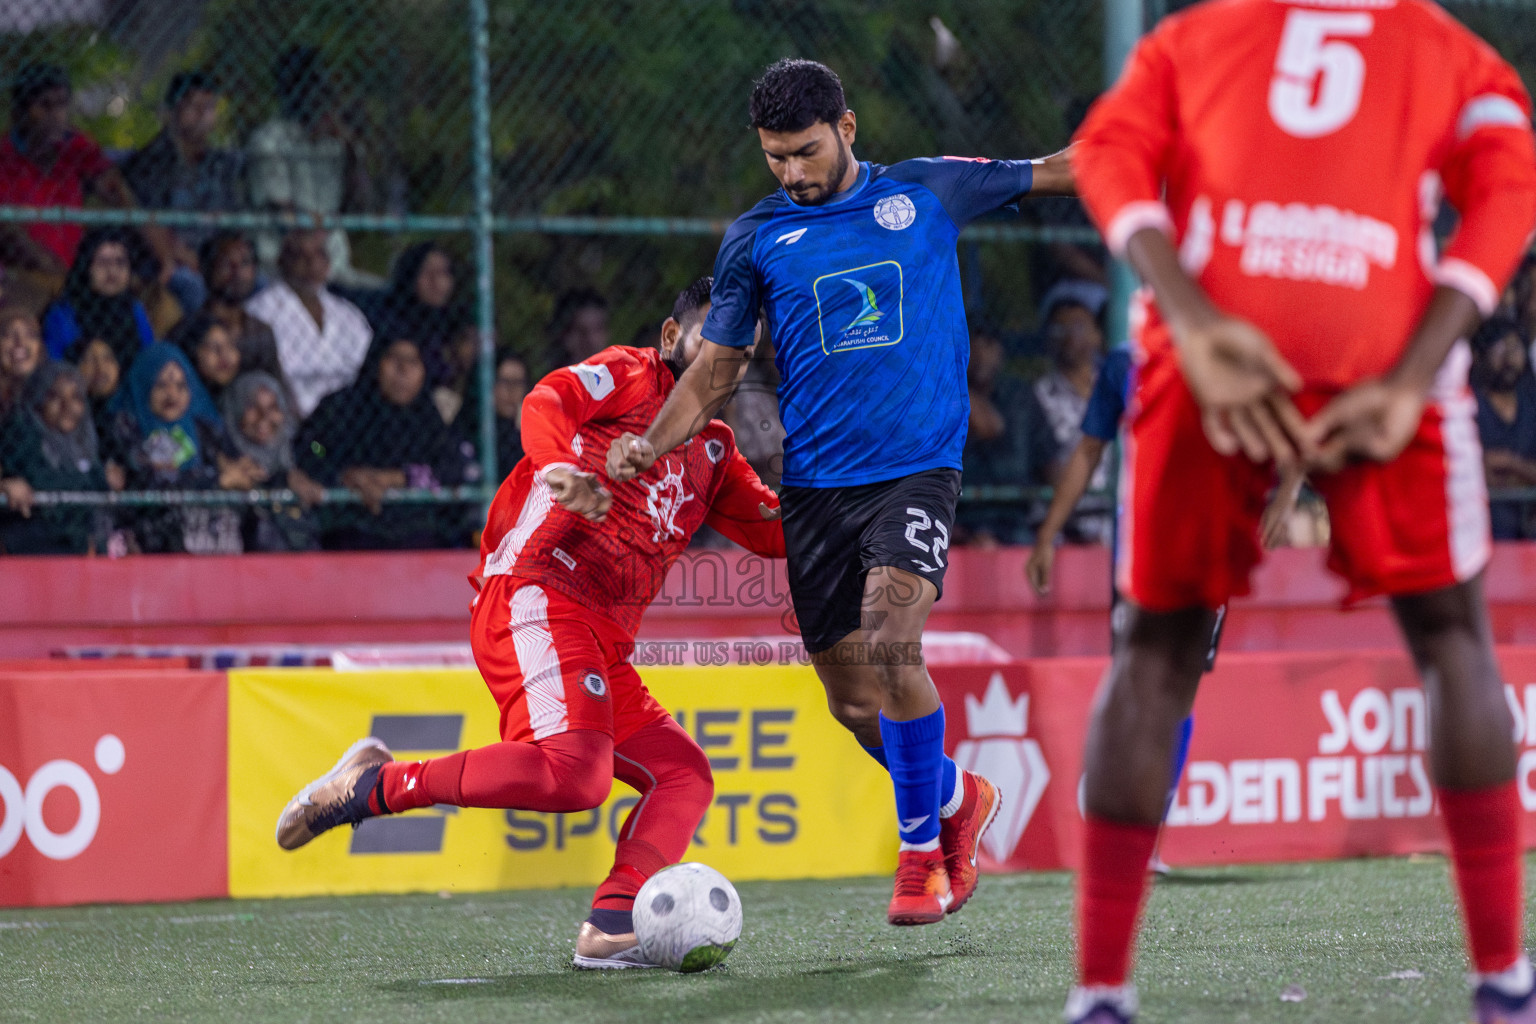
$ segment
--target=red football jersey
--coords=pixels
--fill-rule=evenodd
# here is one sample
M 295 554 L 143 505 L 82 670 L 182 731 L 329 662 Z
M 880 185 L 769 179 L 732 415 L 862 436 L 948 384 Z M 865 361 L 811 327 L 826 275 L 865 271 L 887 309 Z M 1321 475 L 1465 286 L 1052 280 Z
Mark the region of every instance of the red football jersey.
M 1398 360 L 1437 283 L 1459 288 L 1491 313 L 1536 224 L 1536 166 L 1528 97 L 1516 73 L 1488 46 L 1427 0 L 1215 0 L 1166 19 L 1136 47 L 1117 86 L 1097 102 L 1079 132 L 1073 163 L 1081 195 L 1116 255 L 1142 227 L 1160 227 L 1177 240 L 1181 261 L 1219 307 L 1250 320 L 1268 333 L 1310 386 L 1333 390 L 1385 372 Z M 1439 255 L 1431 230 L 1442 195 L 1460 213 L 1460 224 Z M 1170 343 L 1155 310 L 1149 310 L 1142 341 L 1150 351 Z
M 700 433 L 633 480 L 617 485 L 605 479 L 605 461 L 612 441 L 626 431 L 642 435 L 657 415 L 676 381 L 656 350 L 613 346 L 585 362 L 551 372 L 531 390 L 523 405 L 522 436 L 526 454 L 499 488 L 488 514 L 476 579 L 508 573 L 558 590 L 633 634 L 670 567 L 705 523 L 752 551 L 766 557 L 784 558 L 784 540 L 780 522 L 762 520 L 759 503 L 775 508 L 779 501 L 736 449 L 731 428 L 713 419 Z M 572 466 L 598 475 L 614 495 L 605 523 L 593 523 L 556 505 L 542 474 L 553 466 Z

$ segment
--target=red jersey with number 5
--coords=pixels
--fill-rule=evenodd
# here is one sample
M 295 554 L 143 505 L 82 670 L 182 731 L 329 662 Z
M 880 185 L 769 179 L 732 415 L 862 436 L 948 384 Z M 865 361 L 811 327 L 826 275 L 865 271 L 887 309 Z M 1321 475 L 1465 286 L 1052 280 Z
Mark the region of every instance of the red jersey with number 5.
M 1080 129 L 1072 160 L 1081 195 L 1117 256 L 1135 232 L 1150 226 L 1166 230 L 1178 243 L 1181 261 L 1218 306 L 1266 330 L 1312 388 L 1337 389 L 1384 372 L 1398 360 L 1437 283 L 1463 290 L 1488 315 L 1527 245 L 1536 215 L 1536 167 L 1528 97 L 1516 73 L 1489 47 L 1431 2 L 1413 0 L 1213 0 L 1166 19 L 1136 47 L 1117 86 L 1097 103 Z M 1461 216 L 1443 253 L 1437 253 L 1432 227 L 1443 196 Z M 1141 337 L 1149 351 L 1169 345 L 1167 335 L 1151 309 Z
M 552 587 L 633 634 L 671 567 L 700 527 L 706 524 L 763 557 L 785 557 L 781 523 L 762 519 L 759 504 L 776 509 L 779 501 L 737 450 L 731 429 L 717 419 L 635 479 L 617 485 L 605 478 L 605 465 L 610 443 L 626 431 L 641 435 L 651 424 L 676 382 L 657 350 L 614 345 L 585 362 L 551 372 L 531 390 L 522 407 L 522 437 L 526 454 L 499 488 L 490 508 L 481 546 L 481 562 L 473 581 L 505 573 Z M 556 505 L 542 474 L 553 466 L 568 466 L 592 473 L 613 493 L 613 504 L 604 523 L 593 523 Z

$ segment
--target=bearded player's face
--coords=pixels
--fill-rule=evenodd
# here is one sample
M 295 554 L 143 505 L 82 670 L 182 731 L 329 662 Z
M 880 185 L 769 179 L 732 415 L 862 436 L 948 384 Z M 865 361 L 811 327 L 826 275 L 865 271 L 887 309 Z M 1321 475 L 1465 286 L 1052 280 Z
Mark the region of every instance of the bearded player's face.
M 834 125 L 819 121 L 799 132 L 775 132 L 759 128 L 758 133 L 768 166 L 794 202 L 803 205 L 820 205 L 851 185 L 856 176 L 851 150 L 856 126 L 854 115 L 850 110 Z

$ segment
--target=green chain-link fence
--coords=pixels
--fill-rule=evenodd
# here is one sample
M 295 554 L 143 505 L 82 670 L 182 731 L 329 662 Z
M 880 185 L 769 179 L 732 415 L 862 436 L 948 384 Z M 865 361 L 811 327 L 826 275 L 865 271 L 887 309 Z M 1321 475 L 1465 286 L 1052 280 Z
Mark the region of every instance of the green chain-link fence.
M 410 421 L 366 395 L 295 437 L 300 463 L 326 491 L 319 511 L 305 511 L 280 476 L 217 479 L 177 499 L 155 480 L 87 499 L 65 481 L 42 487 L 46 508 L 160 508 L 169 503 L 248 504 L 301 539 L 317 530 L 340 543 L 468 543 L 476 508 L 508 465 L 497 466 L 497 373 L 505 409 L 520 367 L 493 359 L 496 345 L 520 353 L 532 378 L 590 345 L 651 341 L 677 290 L 709 270 L 723 227 L 773 185 L 745 120 L 749 84 L 764 65 L 786 54 L 819 58 L 838 70 L 859 120 L 858 155 L 881 163 L 931 153 L 1034 157 L 1060 148 L 1103 83 L 1106 16 L 1125 21 L 1137 5 L 1080 0 L 335 0 L 12 0 L 0 5 L 0 80 L 13 87 L 48 63 L 68 73 L 70 121 L 122 168 L 182 117 L 157 162 L 139 159 L 143 207 L 124 213 L 125 198 L 92 174 L 84 210 L 35 181 L 5 181 L 17 164 L 0 162 L 0 250 L 6 301 L 43 307 L 64 284 L 75 238 L 67 224 L 137 223 L 161 258 L 197 269 L 196 246 L 221 227 L 251 234 L 259 274 L 282 280 L 323 240 L 335 290 L 361 308 L 381 334 L 416 333 L 433 407 L 445 418 L 439 462 L 374 442 Z M 1012 369 L 1029 374 L 1044 365 L 1038 305 L 1059 277 L 1103 277 L 1103 252 L 1075 201 L 1046 200 L 968 230 L 960 249 L 969 313 L 1003 338 Z M 273 324 L 296 420 L 314 411 L 321 393 L 347 385 L 376 390 L 377 362 L 355 338 L 312 341 L 313 327 L 290 303 Z M 428 327 L 389 305 L 390 270 L 429 240 L 452 259 L 451 297 L 440 317 L 401 299 Z M 1450 5 L 1527 73 L 1536 70 L 1536 22 L 1523 4 L 1486 1 Z M 159 337 L 197 296 L 184 275 L 157 275 L 147 259 L 136 281 Z M 357 495 L 381 490 L 402 524 L 395 537 L 354 536 L 371 519 Z M 360 481 L 339 463 L 386 456 L 417 469 Z M 200 123 L 186 92 L 188 71 L 217 103 Z M 224 170 L 188 157 L 197 134 L 230 159 Z M 284 230 L 319 225 L 327 234 L 294 238 L 290 264 L 277 261 Z M 1017 499 L 993 488 L 974 497 Z

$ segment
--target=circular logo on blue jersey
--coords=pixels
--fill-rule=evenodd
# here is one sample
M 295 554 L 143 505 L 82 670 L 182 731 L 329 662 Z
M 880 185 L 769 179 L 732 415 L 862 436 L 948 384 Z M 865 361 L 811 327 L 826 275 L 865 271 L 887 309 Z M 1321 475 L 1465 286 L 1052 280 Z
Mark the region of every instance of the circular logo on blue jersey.
M 883 198 L 876 203 L 873 210 L 874 216 L 879 225 L 890 230 L 902 230 L 914 224 L 917 214 L 915 204 L 906 195 L 898 194 Z

